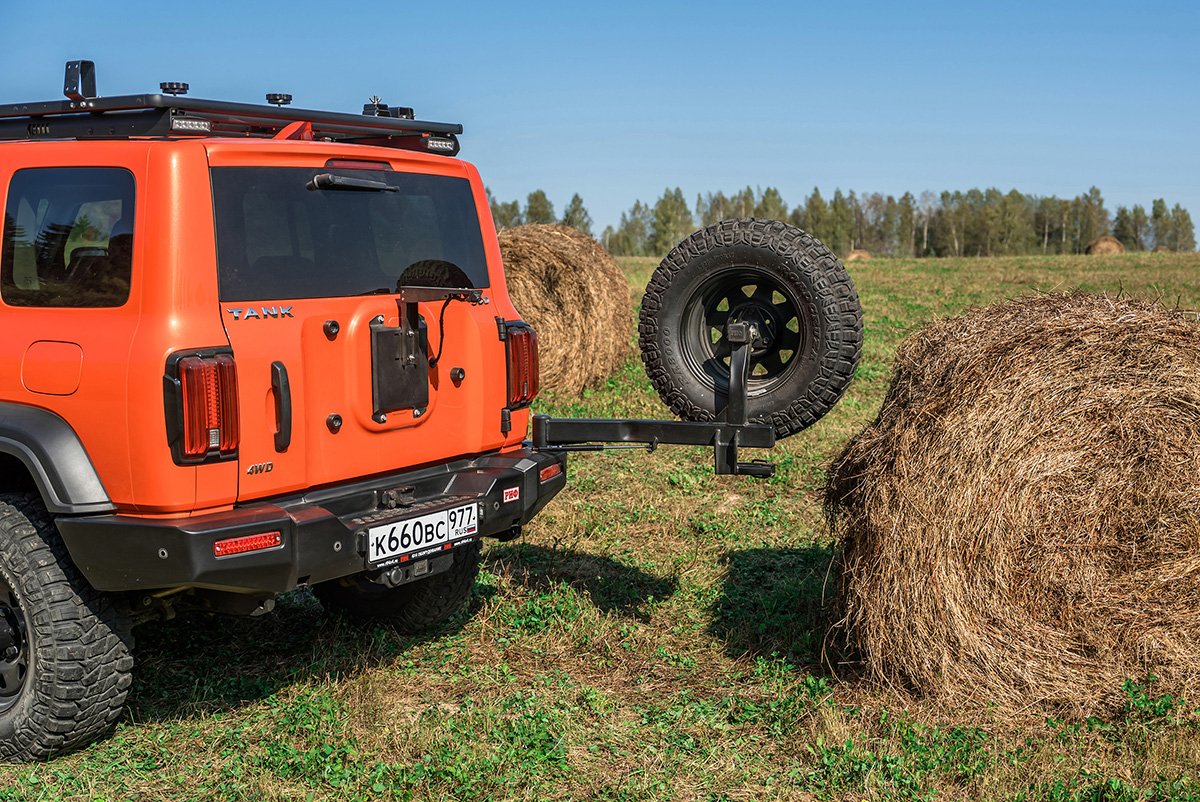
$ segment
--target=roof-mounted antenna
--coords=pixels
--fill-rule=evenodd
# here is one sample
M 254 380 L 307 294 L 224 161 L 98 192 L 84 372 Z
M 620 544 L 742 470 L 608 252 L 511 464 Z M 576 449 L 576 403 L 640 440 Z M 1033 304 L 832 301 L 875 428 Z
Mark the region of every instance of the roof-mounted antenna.
M 94 62 L 87 60 L 66 62 L 64 85 L 64 96 L 73 101 L 80 101 L 97 97 Z

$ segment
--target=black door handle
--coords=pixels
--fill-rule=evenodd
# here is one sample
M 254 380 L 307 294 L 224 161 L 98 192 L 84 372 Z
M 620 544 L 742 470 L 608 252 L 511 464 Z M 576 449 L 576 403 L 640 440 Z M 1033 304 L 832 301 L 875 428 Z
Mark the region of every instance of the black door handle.
M 275 451 L 284 453 L 290 445 L 292 433 L 292 410 L 290 388 L 287 370 L 283 363 L 275 360 L 271 365 L 271 381 L 275 396 L 277 427 L 274 437 Z

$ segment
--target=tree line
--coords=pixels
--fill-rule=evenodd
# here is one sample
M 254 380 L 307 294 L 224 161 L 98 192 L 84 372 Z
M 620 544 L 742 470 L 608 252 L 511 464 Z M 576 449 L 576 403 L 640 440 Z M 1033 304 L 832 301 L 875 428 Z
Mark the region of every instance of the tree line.
M 840 256 L 857 249 L 894 257 L 983 256 L 1083 253 L 1088 244 L 1103 236 L 1114 236 L 1130 251 L 1154 250 L 1195 251 L 1195 231 L 1189 212 L 1177 203 L 1170 208 L 1164 199 L 1153 199 L 1148 210 L 1140 204 L 1118 207 L 1110 214 L 1098 187 L 1070 199 L 1001 191 L 995 188 L 899 196 L 836 191 L 827 201 L 816 187 L 800 204 L 790 209 L 777 188 L 745 188 L 728 195 L 720 191 L 698 195 L 693 208 L 679 188 L 669 189 L 652 205 L 636 201 L 615 226 L 606 226 L 599 239 L 613 255 L 660 256 L 698 228 L 734 217 L 756 217 L 785 221 L 812 233 Z M 488 193 L 497 227 L 509 227 L 526 222 L 563 222 L 591 233 L 591 220 L 578 193 L 574 195 L 560 220 L 540 189 L 529 195 L 523 209 L 517 201 L 499 203 Z
M 563 223 L 592 236 L 592 218 L 584 206 L 580 195 L 575 193 L 565 208 L 561 219 L 556 216 L 553 204 L 543 190 L 538 189 L 528 195 L 523 209 L 518 200 L 503 202 L 497 200 L 490 189 L 486 189 L 487 195 L 496 229 L 511 228 L 521 225 L 539 223 L 544 224 Z

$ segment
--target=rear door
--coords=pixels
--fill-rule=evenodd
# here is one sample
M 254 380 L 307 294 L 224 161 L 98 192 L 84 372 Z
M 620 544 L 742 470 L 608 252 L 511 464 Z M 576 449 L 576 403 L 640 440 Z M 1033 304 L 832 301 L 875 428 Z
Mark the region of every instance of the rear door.
M 236 359 L 241 427 L 239 500 L 258 498 L 493 450 L 504 443 L 499 411 L 504 405 L 504 350 L 492 311 L 477 297 L 489 295 L 489 276 L 474 186 L 457 162 L 442 159 L 437 173 L 430 164 L 331 158 L 302 153 L 291 159 L 254 159 L 218 150 L 210 153 L 222 318 Z M 432 300 L 404 304 L 399 291 L 417 286 L 438 288 L 417 294 Z M 428 360 L 442 351 L 435 368 Z M 464 378 L 451 380 L 455 367 Z

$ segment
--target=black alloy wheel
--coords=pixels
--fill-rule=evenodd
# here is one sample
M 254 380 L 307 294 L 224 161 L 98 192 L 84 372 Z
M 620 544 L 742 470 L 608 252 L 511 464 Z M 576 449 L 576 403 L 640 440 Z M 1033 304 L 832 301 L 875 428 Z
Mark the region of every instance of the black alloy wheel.
M 0 571 L 0 713 L 6 710 L 16 703 L 26 683 L 26 679 L 29 674 L 30 646 L 26 621 L 18 600 L 5 576 Z

